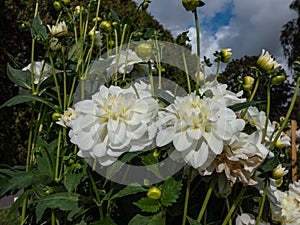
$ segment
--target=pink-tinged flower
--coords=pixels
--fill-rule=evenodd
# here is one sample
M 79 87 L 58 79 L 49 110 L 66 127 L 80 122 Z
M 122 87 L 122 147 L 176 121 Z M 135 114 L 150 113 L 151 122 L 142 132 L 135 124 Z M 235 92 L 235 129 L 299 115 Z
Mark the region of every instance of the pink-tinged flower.
M 236 118 L 236 116 L 234 112 L 228 108 L 224 104 L 209 98 L 202 98 L 194 93 L 193 93 L 183 97 L 176 97 L 174 103 L 165 108 L 163 111 L 159 112 L 159 117 L 157 122 L 157 126 L 159 130 L 156 139 L 157 146 L 163 146 L 171 142 L 173 143 L 175 150 L 170 156 L 177 160 L 182 160 L 197 169 L 204 170 L 209 166 L 216 156 L 221 153 L 224 147 L 224 141 L 229 140 L 236 131 L 244 129 L 244 121 Z
M 158 102 L 151 97 L 151 93 L 145 94 L 144 92 L 143 97 L 138 95 L 139 91 L 145 91 L 137 89 L 143 85 L 134 88 L 130 87 L 126 89 L 122 89 L 117 86 L 110 86 L 109 88 L 101 86 L 99 92 L 93 95 L 91 100 L 86 100 L 79 102 L 74 105 L 76 112 L 81 113 L 78 117 L 71 121 L 70 127 L 72 128 L 69 134 L 71 138 L 71 142 L 79 146 L 79 150 L 78 155 L 84 157 L 91 157 L 97 159 L 100 164 L 106 166 L 116 161 L 119 156 L 126 152 L 131 152 L 145 150 L 152 145 L 156 134 L 156 127 L 154 122 L 158 109 Z
M 225 142 L 224 148 L 221 154 L 217 155 L 214 161 L 205 173 L 206 174 L 213 173 L 211 172 L 215 169 L 218 174 L 224 172 L 231 186 L 238 180 L 245 185 L 253 185 L 258 183 L 252 178 L 256 170 L 262 163 L 265 159 L 268 153 L 268 149 L 263 145 L 261 143 L 261 132 L 257 131 L 250 135 L 241 132 L 233 136 L 230 140 Z

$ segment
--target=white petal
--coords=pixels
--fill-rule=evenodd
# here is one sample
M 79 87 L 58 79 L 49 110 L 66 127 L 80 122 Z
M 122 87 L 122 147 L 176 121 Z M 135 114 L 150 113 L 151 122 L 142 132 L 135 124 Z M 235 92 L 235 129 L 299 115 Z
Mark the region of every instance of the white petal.
M 174 146 L 178 151 L 182 151 L 186 150 L 192 145 L 193 141 L 188 137 L 186 132 L 179 132 L 174 135 L 173 142 Z
M 160 146 L 164 146 L 166 145 L 172 141 L 175 133 L 175 131 L 173 127 L 169 127 L 167 128 L 159 131 L 156 137 L 156 142 L 157 146 L 162 147 Z

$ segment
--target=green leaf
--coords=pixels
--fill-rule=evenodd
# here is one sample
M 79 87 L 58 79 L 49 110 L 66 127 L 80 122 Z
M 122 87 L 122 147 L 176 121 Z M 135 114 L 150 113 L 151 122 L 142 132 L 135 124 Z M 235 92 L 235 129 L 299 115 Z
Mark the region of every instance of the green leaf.
M 201 223 L 200 223 L 196 220 L 193 219 L 189 217 L 187 217 L 188 221 L 190 225 L 201 225 Z
M 46 28 L 43 24 L 41 19 L 40 18 L 39 14 L 37 14 L 37 15 L 33 20 L 32 26 L 31 28 L 31 32 L 32 38 L 39 40 L 40 40 L 44 41 L 48 39 L 47 29 Z
M 150 153 L 145 156 L 140 156 L 140 158 L 141 158 L 144 165 L 146 166 L 147 170 L 151 171 L 154 175 L 161 179 L 163 179 L 163 178 L 160 174 L 158 166 L 158 160 L 155 156 L 154 157 L 152 153 Z
M 161 225 L 165 224 L 163 222 L 162 213 L 158 213 L 158 214 L 151 216 L 143 216 L 138 214 L 131 219 L 128 225 Z
M 110 216 L 106 215 L 108 216 L 105 216 L 104 218 L 97 222 L 92 223 L 91 225 L 117 225 Z
M 35 172 L 20 172 L 8 180 L 8 181 L 5 185 L 1 187 L 0 192 L 0 196 L 2 196 L 6 193 L 10 191 L 18 190 L 24 188 L 26 188 L 32 185 L 42 184 L 46 185 L 50 183 L 52 180 L 52 178 L 44 174 Z
M 162 188 L 161 203 L 161 204 L 166 207 L 170 206 L 174 203 L 175 203 L 177 199 L 180 195 L 182 186 L 182 181 L 177 181 L 172 177 L 163 182 Z
M 29 94 L 20 94 L 22 95 L 17 95 L 7 101 L 2 105 L 1 104 L 0 109 L 4 107 L 8 107 L 19 104 L 27 102 L 37 101 L 47 105 L 51 108 L 55 110 L 58 109 L 56 108 L 58 107 L 53 104 L 40 97 Z
M 278 158 L 275 154 L 275 156 L 271 158 L 267 158 L 263 163 L 260 168 L 262 171 L 266 173 L 269 172 L 273 171 L 273 169 L 275 169 L 278 165 L 280 163 Z
M 33 202 L 33 203 L 37 203 L 36 210 L 36 221 L 39 222 L 41 218 L 47 208 L 63 210 L 68 211 L 77 211 L 79 210 L 78 203 L 79 203 L 80 195 L 75 193 L 72 193 L 65 192 L 61 193 L 57 193 L 50 195 L 44 197 L 40 199 Z
M 128 186 L 127 186 L 123 189 L 118 192 L 111 197 L 111 200 L 122 197 L 129 195 L 147 191 L 148 190 L 140 186 L 134 186 L 130 185 Z
M 37 142 L 36 147 L 39 151 L 40 155 L 37 156 L 36 159 L 38 167 L 38 170 L 43 173 L 46 174 L 51 177 L 55 177 L 54 176 L 55 167 L 54 169 L 55 161 L 54 163 L 55 154 L 54 150 L 53 150 L 51 145 L 50 145 L 45 141 L 40 138 L 38 138 Z
M 164 104 L 169 105 L 173 103 L 174 103 L 175 99 L 176 98 L 167 92 L 165 91 L 167 90 L 155 88 L 154 92 L 158 99 L 160 99 Z
M 7 74 L 10 80 L 14 83 L 20 87 L 24 88 L 25 89 L 31 89 L 31 74 L 29 70 L 24 71 L 12 68 L 8 62 L 7 64 Z
M 137 206 L 144 212 L 156 212 L 160 209 L 160 205 L 159 200 L 155 199 L 145 198 L 143 198 L 138 201 L 133 203 L 133 204 Z
M 84 176 L 84 174 L 82 173 L 68 173 L 70 174 L 66 174 L 65 177 L 64 184 L 67 191 L 70 192 L 74 191 L 80 183 L 80 182 Z
M 263 101 L 250 101 L 252 102 L 248 102 L 238 103 L 234 105 L 227 107 L 229 108 L 235 112 L 236 112 L 249 107 L 252 106 L 265 102 Z
M 112 9 L 110 9 L 111 16 L 113 20 L 113 21 L 118 22 L 119 22 L 119 18 L 117 13 L 115 13 L 117 12 Z

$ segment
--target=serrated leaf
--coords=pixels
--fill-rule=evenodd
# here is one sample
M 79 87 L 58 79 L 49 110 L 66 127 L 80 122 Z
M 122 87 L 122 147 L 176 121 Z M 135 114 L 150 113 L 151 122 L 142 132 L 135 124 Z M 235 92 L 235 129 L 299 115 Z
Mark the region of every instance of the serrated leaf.
M 33 203 L 37 203 L 36 210 L 36 221 L 39 222 L 41 218 L 47 208 L 63 210 L 68 211 L 77 211 L 79 210 L 78 203 L 79 203 L 80 195 L 75 193 L 72 193 L 65 192 L 61 193 L 57 193 L 50 195 L 44 197 L 40 199 L 33 202 Z
M 249 107 L 252 106 L 265 102 L 263 101 L 250 101 L 252 102 L 248 102 L 238 103 L 228 107 L 229 108 L 235 112 L 236 112 Z
M 20 87 L 24 88 L 25 89 L 31 89 L 31 74 L 29 70 L 24 71 L 12 68 L 8 62 L 7 64 L 7 74 L 10 80 L 14 83 Z
M 158 166 L 158 160 L 155 156 L 154 157 L 152 153 L 149 154 L 145 156 L 140 156 L 144 165 L 146 166 L 147 170 L 152 172 L 154 175 L 163 180 L 163 178 L 160 174 Z
M 161 225 L 165 224 L 163 222 L 162 213 L 159 213 L 152 216 L 143 216 L 138 214 L 132 218 L 128 224 L 129 225 Z
M 64 184 L 67 191 L 70 192 L 74 191 L 80 183 L 82 178 L 84 177 L 84 174 L 82 173 L 76 173 L 78 174 L 72 173 L 70 173 L 65 175 Z
M 1 104 L 0 109 L 4 107 L 9 107 L 15 105 L 24 103 L 28 102 L 37 101 L 47 105 L 53 109 L 56 110 L 57 108 L 55 105 L 49 102 L 44 99 L 34 95 L 28 94 L 19 94 L 21 95 L 17 95 L 7 101 L 2 105 Z
M 198 222 L 198 221 L 191 218 L 187 216 L 188 221 L 190 225 L 200 225 L 202 224 Z
M 97 222 L 92 223 L 91 225 L 117 225 L 111 217 L 107 215 L 107 216 L 104 217 L 104 218 Z
M 182 181 L 177 181 L 172 177 L 163 182 L 161 196 L 161 203 L 162 205 L 167 207 L 172 205 L 172 204 L 176 202 L 176 201 L 180 195 L 182 186 Z
M 138 201 L 133 203 L 133 204 L 137 206 L 144 212 L 157 212 L 160 208 L 160 204 L 158 200 L 157 199 L 143 198 Z
M 32 26 L 31 29 L 31 33 L 32 37 L 39 40 L 40 39 L 44 41 L 48 39 L 47 29 L 46 28 L 43 24 L 41 18 L 40 20 L 39 12 L 36 17 L 33 20 Z
M 135 186 L 129 185 L 131 186 L 126 186 L 126 187 L 115 194 L 111 197 L 111 200 L 122 197 L 129 195 L 147 191 L 148 190 L 140 186 Z

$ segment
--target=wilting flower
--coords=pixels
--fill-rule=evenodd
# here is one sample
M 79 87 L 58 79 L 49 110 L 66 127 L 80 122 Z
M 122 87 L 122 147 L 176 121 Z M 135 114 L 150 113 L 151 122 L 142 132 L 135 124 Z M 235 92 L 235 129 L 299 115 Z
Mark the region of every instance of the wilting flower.
M 223 152 L 217 156 L 212 164 L 209 169 L 212 172 L 215 167 L 216 172 L 219 173 L 225 172 L 225 174 L 231 186 L 238 180 L 242 182 L 245 185 L 253 185 L 257 183 L 252 177 L 257 169 L 262 163 L 265 159 L 268 153 L 268 149 L 263 145 L 261 143 L 261 132 L 257 131 L 249 135 L 241 132 L 233 136 L 230 141 L 226 141 L 225 143 Z
M 254 216 L 255 215 L 253 215 L 249 213 L 242 213 L 242 214 L 237 216 L 235 223 L 237 225 L 254 225 L 256 224 L 256 220 Z M 262 220 L 257 224 L 262 225 L 268 225 L 270 224 Z
M 232 53 L 230 48 L 224 48 L 226 49 L 222 49 L 220 52 L 221 60 L 221 62 L 226 63 L 228 63 L 231 57 Z
M 93 95 L 91 100 L 85 100 L 75 104 L 75 111 L 81 114 L 74 120 L 72 120 L 70 126 L 72 129 L 69 134 L 71 138 L 71 142 L 78 145 L 80 152 L 77 154 L 82 157 L 91 157 L 97 159 L 101 165 L 109 165 L 118 159 L 117 158 L 125 152 L 132 152 L 142 150 L 148 150 L 147 147 L 150 147 L 156 134 L 156 129 L 154 121 L 158 110 L 158 102 L 151 97 L 151 93 L 142 97 L 138 95 L 132 86 L 126 89 L 122 89 L 117 86 L 110 86 L 109 88 L 101 86 L 99 92 Z M 135 87 L 139 94 L 138 87 Z
M 134 67 L 135 64 L 143 62 L 143 60 L 137 56 L 137 54 L 130 49 L 126 51 L 120 51 L 119 55 L 113 55 L 108 58 L 113 59 L 110 65 L 107 69 L 107 73 L 108 77 L 111 77 L 116 72 L 116 68 L 117 66 L 117 71 L 122 74 L 125 72 L 126 74 L 132 71 Z
M 49 77 L 52 71 L 52 69 L 51 65 L 48 64 L 43 60 L 39 62 L 37 61 L 33 62 L 33 66 L 30 64 L 22 69 L 24 71 L 31 71 L 31 73 L 33 68 L 34 79 L 34 84 L 38 84 L 38 83 L 43 81 Z M 55 70 L 55 72 L 58 72 L 58 70 Z
M 159 118 L 157 122 L 157 126 L 159 129 L 156 139 L 157 146 L 163 146 L 171 142 L 173 143 L 175 150 L 170 156 L 178 160 L 182 159 L 187 163 L 193 167 L 200 170 L 205 170 L 208 165 L 214 160 L 215 156 L 222 152 L 224 145 L 224 140 L 229 140 L 236 130 L 242 130 L 244 126 L 243 120 L 237 120 L 234 112 L 221 103 L 208 98 L 202 98 L 194 93 L 193 93 L 183 97 L 176 97 L 174 103 L 166 107 L 164 111 L 159 112 Z
M 270 55 L 268 51 L 265 51 L 263 48 L 262 52 L 257 61 L 257 66 L 261 69 L 266 72 L 268 72 L 272 70 L 274 70 L 280 67 L 281 65 L 273 59 L 271 55 Z
M 70 125 L 70 121 L 74 120 L 75 119 L 79 116 L 79 113 L 74 110 L 75 109 L 69 108 L 62 114 L 61 115 L 59 119 L 58 117 L 58 121 L 56 123 L 64 127 L 68 127 Z
M 62 21 L 55 25 L 52 25 L 52 27 L 49 25 L 47 25 L 48 28 L 50 32 L 53 36 L 61 37 L 62 36 L 66 36 L 68 33 L 68 31 L 65 21 Z

